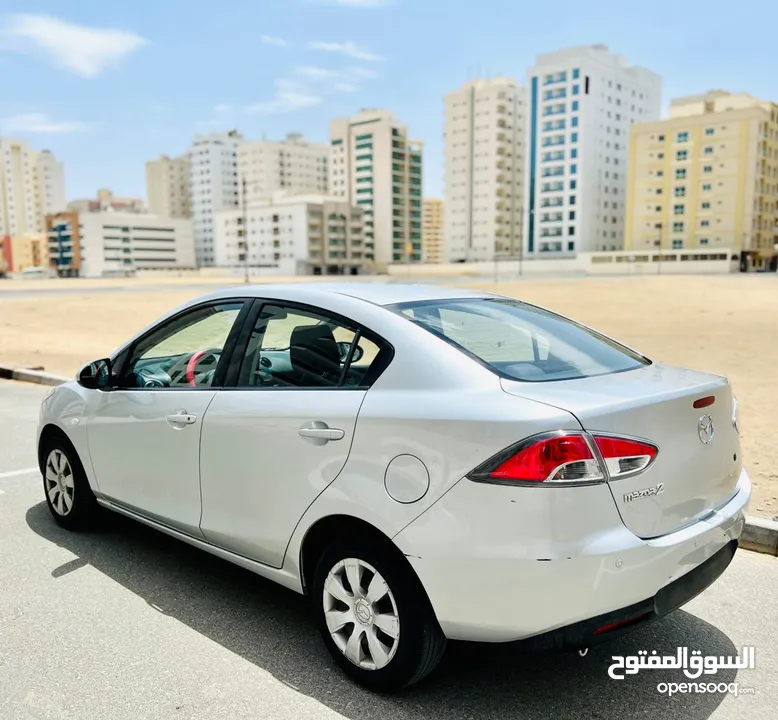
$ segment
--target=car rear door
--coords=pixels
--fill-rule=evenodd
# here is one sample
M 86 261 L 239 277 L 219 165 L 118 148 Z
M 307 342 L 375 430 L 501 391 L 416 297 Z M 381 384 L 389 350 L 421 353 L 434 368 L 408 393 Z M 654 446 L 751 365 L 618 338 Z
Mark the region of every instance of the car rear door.
M 202 533 L 210 542 L 273 567 L 281 567 L 288 542 L 298 522 L 311 503 L 339 475 L 349 455 L 361 403 L 374 376 L 390 349 L 378 338 L 348 320 L 314 308 L 277 301 L 256 304 L 242 332 L 226 384 L 210 404 L 203 423 L 201 445 Z

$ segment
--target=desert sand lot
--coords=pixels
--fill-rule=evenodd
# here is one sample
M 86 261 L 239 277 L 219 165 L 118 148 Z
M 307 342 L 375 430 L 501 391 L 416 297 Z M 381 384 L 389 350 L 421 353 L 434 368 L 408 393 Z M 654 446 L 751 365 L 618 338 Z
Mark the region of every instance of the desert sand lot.
M 750 513 L 771 518 L 778 515 L 778 389 L 775 364 L 778 357 L 778 276 L 754 275 L 592 278 L 474 283 L 470 285 L 540 304 L 587 324 L 647 354 L 651 359 L 727 375 L 739 400 L 745 460 L 755 487 Z M 170 289 L 126 292 L 119 290 L 134 281 L 114 281 L 117 292 L 26 297 L 0 291 L 0 365 L 19 367 L 42 367 L 51 372 L 72 376 L 83 363 L 108 355 L 119 344 L 166 311 L 204 291 L 175 287 L 188 284 L 236 284 L 240 279 L 181 280 L 172 283 Z M 2 284 L 6 290 L 60 287 L 61 281 Z M 98 281 L 65 281 L 66 288 L 81 287 L 107 285 Z

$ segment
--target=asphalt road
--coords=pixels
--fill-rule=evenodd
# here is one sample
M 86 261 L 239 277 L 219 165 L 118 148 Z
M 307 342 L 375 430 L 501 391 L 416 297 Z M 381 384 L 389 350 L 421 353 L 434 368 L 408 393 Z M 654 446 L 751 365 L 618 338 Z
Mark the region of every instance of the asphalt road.
M 601 718 L 747 718 L 775 720 L 778 698 L 778 559 L 740 551 L 724 577 L 686 608 L 630 636 L 591 650 L 583 660 L 576 654 L 522 655 L 509 647 L 451 644 L 442 665 L 425 683 L 399 696 L 375 696 L 349 683 L 331 663 L 319 640 L 304 599 L 217 559 L 122 518 L 95 534 L 72 534 L 58 528 L 48 514 L 35 464 L 34 435 L 38 404 L 47 390 L 40 387 L 0 381 L 0 719 L 54 718 L 58 720 L 195 719 L 202 720 L 376 718 L 403 720 Z M 738 697 L 717 694 L 661 696 L 657 683 L 688 681 L 679 670 L 647 670 L 618 682 L 607 675 L 612 655 L 635 655 L 639 649 L 674 655 L 680 645 L 715 656 L 737 654 L 744 645 L 756 646 L 756 669 L 720 670 L 715 682 L 736 682 L 755 693 Z

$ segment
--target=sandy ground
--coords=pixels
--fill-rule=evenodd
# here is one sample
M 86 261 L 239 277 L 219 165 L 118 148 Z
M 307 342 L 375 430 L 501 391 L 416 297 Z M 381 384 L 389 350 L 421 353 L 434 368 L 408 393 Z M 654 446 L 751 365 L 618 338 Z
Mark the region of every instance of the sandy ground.
M 755 275 L 599 278 L 480 283 L 479 287 L 539 304 L 572 317 L 622 341 L 656 360 L 727 375 L 739 400 L 745 460 L 756 488 L 749 512 L 769 518 L 778 515 L 778 383 L 775 372 L 778 355 L 778 276 Z M 48 298 L 0 297 L 0 364 L 18 367 L 42 367 L 51 372 L 73 375 L 83 363 L 109 354 L 121 342 L 171 308 L 203 292 L 174 288 L 176 284 L 193 284 L 192 279 L 180 279 L 169 290 L 106 294 L 59 295 Z M 34 281 L 24 281 L 12 289 L 33 288 Z M 42 282 L 42 287 L 51 287 L 59 281 Z M 105 281 L 75 281 L 98 283 L 105 286 Z M 221 278 L 222 285 L 235 282 Z M 119 287 L 129 282 L 115 281 Z M 74 281 L 63 281 L 72 288 Z

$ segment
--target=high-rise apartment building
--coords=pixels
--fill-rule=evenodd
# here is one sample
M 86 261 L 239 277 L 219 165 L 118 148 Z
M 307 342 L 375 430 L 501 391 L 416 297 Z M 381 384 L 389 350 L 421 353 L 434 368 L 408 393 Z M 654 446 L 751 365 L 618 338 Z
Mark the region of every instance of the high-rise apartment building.
M 393 113 L 385 110 L 364 110 L 352 117 L 332 120 L 330 126 L 330 140 L 331 146 L 329 182 L 331 195 L 345 198 L 347 202 L 363 209 L 365 218 L 365 259 L 381 270 L 391 263 L 420 261 L 422 257 L 422 142 L 408 139 L 407 127 L 397 121 Z
M 437 263 L 444 262 L 445 258 L 444 227 L 444 201 L 439 198 L 423 198 L 422 252 L 422 260 L 427 263 Z
M 243 135 L 234 130 L 230 132 L 196 136 L 188 152 L 190 167 L 191 211 L 197 261 L 198 265 L 204 266 L 213 265 L 215 261 L 213 244 L 214 232 L 214 224 L 213 213 L 217 211 L 237 207 L 239 200 L 239 188 L 237 158 L 238 147 L 243 142 Z
M 34 170 L 37 232 L 42 233 L 45 229 L 45 219 L 46 215 L 62 211 L 66 206 L 64 182 L 64 171 L 62 163 L 57 161 L 49 149 L 33 153 L 35 161 Z
M 775 247 L 778 218 L 778 105 L 758 100 L 750 95 L 713 91 L 705 94 L 673 100 L 669 118 L 661 121 L 634 125 L 631 129 L 626 238 L 626 249 L 727 249 L 738 258 L 742 270 L 766 268 L 775 269 L 778 264 Z
M 241 182 L 239 192 L 242 192 L 242 181 L 246 182 L 247 204 L 264 201 L 278 191 L 285 191 L 296 193 L 326 194 L 328 190 L 328 165 L 330 150 L 328 144 L 308 143 L 300 133 L 289 133 L 284 140 L 279 142 L 266 140 L 243 142 L 238 149 L 238 171 Z
M 623 248 L 624 239 L 628 149 L 630 126 L 634 123 L 659 119 L 661 100 L 661 78 L 643 67 L 629 66 L 626 58 L 613 54 L 603 45 L 577 47 L 537 56 L 536 65 L 528 71 L 528 136 L 525 158 L 524 247 L 528 254 L 554 255 Z
M 474 79 L 445 97 L 445 227 L 446 253 L 449 261 L 478 261 L 491 260 L 496 256 L 515 256 L 521 252 L 523 221 L 523 194 L 526 91 L 510 78 Z
M 190 201 L 190 175 L 189 158 L 185 155 L 173 158 L 162 154 L 158 159 L 146 163 L 146 178 L 147 200 L 149 212 L 163 217 L 180 218 L 187 218 L 191 216 Z

